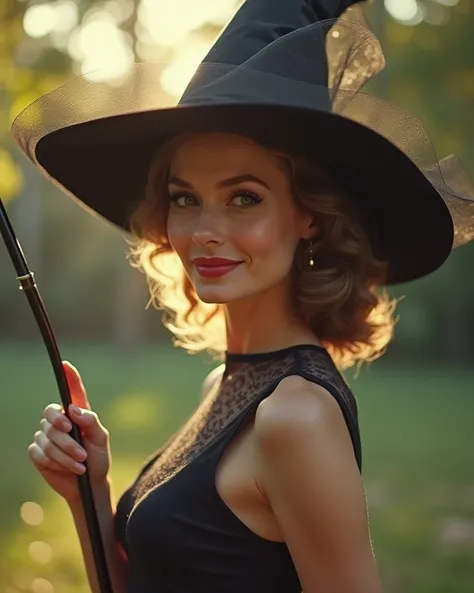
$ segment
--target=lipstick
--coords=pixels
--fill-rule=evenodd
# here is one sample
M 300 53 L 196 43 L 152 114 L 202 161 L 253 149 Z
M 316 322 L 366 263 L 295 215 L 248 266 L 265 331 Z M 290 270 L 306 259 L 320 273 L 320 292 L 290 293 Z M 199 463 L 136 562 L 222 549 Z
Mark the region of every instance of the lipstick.
M 193 260 L 193 262 L 199 275 L 205 278 L 216 278 L 221 277 L 229 273 L 243 262 L 225 258 L 215 257 L 206 258 L 204 257 L 200 257 Z

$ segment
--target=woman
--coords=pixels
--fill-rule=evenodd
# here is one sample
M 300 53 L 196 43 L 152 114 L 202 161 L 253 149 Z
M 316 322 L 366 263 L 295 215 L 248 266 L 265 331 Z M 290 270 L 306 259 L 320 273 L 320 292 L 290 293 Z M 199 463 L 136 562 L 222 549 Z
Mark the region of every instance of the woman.
M 60 406 L 49 404 L 28 453 L 36 468 L 70 506 L 81 542 L 91 588 L 98 591 L 75 475 L 84 472 L 87 457 L 114 589 L 134 593 L 168 592 L 379 593 L 382 589 L 370 541 L 361 468 L 361 449 L 356 400 L 338 371 L 382 355 L 392 336 L 394 304 L 378 287 L 419 278 L 440 267 L 453 247 L 453 231 L 459 244 L 472 239 L 472 204 L 444 184 L 435 161 L 422 173 L 402 151 L 368 126 L 370 116 L 384 114 L 355 91 L 384 63 L 374 38 L 352 21 L 321 21 L 341 14 L 340 2 L 246 0 L 206 59 L 175 109 L 129 109 L 116 100 L 123 112 L 82 117 L 64 110 L 64 94 L 54 95 L 34 108 L 42 117 L 41 132 L 20 116 L 13 131 L 36 165 L 83 205 L 132 233 L 138 240 L 133 252 L 135 263 L 146 271 L 154 301 L 166 311 L 165 322 L 181 346 L 193 351 L 206 349 L 224 354 L 224 363 L 205 380 L 203 401 L 183 428 L 147 461 L 114 510 L 110 485 L 108 433 L 90 407 L 78 371 L 65 362 L 74 404 L 69 415 L 83 430 L 86 450 L 80 451 L 68 434 L 72 426 Z M 82 81 L 64 89 L 93 108 L 92 95 L 105 88 Z M 131 84 L 148 80 L 146 65 L 122 89 L 130 95 Z M 461 203 L 455 222 L 446 204 L 456 199 Z M 326 48 L 331 68 L 329 94 Z M 47 122 L 54 105 L 56 124 Z M 427 231 L 419 236 L 421 216 Z

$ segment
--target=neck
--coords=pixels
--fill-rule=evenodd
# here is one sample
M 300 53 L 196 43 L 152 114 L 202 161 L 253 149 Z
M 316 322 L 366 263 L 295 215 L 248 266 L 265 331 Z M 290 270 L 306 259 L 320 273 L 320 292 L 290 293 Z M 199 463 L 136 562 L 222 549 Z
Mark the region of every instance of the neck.
M 229 352 L 246 354 L 268 352 L 304 343 L 320 345 L 317 337 L 296 318 L 292 311 L 288 283 L 284 282 L 256 295 L 227 304 L 225 310 L 227 341 L 227 348 Z

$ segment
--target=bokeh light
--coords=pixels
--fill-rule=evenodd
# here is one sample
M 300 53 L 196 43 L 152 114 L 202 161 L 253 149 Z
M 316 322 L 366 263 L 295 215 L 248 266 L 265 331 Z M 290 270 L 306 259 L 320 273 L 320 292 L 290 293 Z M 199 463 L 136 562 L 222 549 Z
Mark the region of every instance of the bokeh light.
M 121 24 L 130 18 L 133 14 L 135 3 L 131 0 L 107 0 L 103 5 L 104 11 L 111 15 L 114 19 L 117 24 Z
M 54 32 L 67 33 L 77 26 L 79 17 L 78 12 L 78 7 L 76 3 L 70 0 L 62 0 L 54 3 L 54 9 L 56 17 L 54 28 Z
M 450 18 L 449 11 L 445 8 L 439 4 L 431 3 L 426 6 L 426 10 L 424 16 L 424 21 L 429 24 L 435 26 L 439 26 L 447 24 Z
M 149 33 L 152 40 L 163 46 L 175 46 L 182 42 L 189 33 L 208 23 L 220 25 L 224 24 L 235 5 L 235 0 L 221 0 L 217 2 L 197 2 L 193 0 L 148 0 L 142 0 L 138 10 L 138 21 Z
M 77 26 L 78 20 L 78 6 L 71 0 L 60 0 L 56 2 L 34 5 L 29 7 L 25 13 L 23 23 L 24 30 L 27 35 L 33 38 L 40 38 L 53 33 L 67 33 Z
M 43 541 L 34 541 L 28 546 L 28 551 L 30 558 L 39 563 L 45 564 L 51 561 L 53 557 L 53 551 L 50 545 Z
M 54 587 L 52 583 L 46 579 L 42 578 L 37 578 L 32 581 L 31 587 L 32 593 L 54 593 Z
M 104 12 L 98 12 L 72 35 L 68 47 L 69 52 L 81 65 L 79 71 L 83 74 L 100 68 L 111 68 L 126 73 L 134 60 L 130 44 L 125 33 L 116 26 L 112 16 Z
M 69 54 L 73 61 L 74 73 L 85 75 L 89 80 L 101 81 L 101 71 L 115 71 L 117 76 L 126 75 L 135 61 L 150 61 L 167 62 L 169 66 L 164 69 L 163 82 L 164 89 L 170 94 L 177 97 L 181 94 L 212 41 L 208 33 L 205 40 L 193 39 L 193 33 L 206 25 L 221 27 L 226 23 L 238 3 L 236 0 L 222 0 L 218 2 L 196 2 L 192 0 L 142 0 L 135 3 L 131 0 L 110 0 L 91 6 L 86 12 L 79 25 L 78 5 L 71 0 L 59 0 L 29 7 L 26 11 L 23 24 L 26 35 L 32 38 L 50 37 L 50 43 L 58 50 Z M 136 6 L 136 21 L 133 28 L 127 32 L 120 28 L 133 14 Z M 133 48 L 132 34 L 136 35 L 136 46 Z
M 41 524 L 44 518 L 44 512 L 42 506 L 35 502 L 29 501 L 21 505 L 20 513 L 22 520 L 29 525 L 33 526 L 37 526 Z
M 40 5 L 34 5 L 28 8 L 24 16 L 23 26 L 26 34 L 34 38 L 40 38 L 48 34 L 53 31 L 56 23 L 56 12 L 51 4 L 42 4 Z
M 413 25 L 418 24 L 423 20 L 424 8 L 417 0 L 384 0 L 386 10 L 393 18 L 406 24 Z

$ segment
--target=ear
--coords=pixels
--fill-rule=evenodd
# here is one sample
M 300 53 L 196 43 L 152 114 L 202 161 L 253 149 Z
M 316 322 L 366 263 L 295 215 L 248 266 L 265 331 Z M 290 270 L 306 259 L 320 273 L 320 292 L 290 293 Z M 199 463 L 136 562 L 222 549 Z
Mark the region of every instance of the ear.
M 309 213 L 303 215 L 302 219 L 301 228 L 301 238 L 306 240 L 314 238 L 319 234 L 319 229 L 316 225 L 313 216 Z

